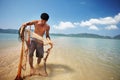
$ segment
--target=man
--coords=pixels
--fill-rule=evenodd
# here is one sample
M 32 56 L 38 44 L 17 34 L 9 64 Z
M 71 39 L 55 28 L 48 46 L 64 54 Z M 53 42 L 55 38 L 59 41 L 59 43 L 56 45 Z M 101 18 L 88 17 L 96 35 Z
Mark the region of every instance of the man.
M 45 34 L 46 34 L 46 38 L 49 39 L 50 39 L 49 33 L 50 27 L 47 23 L 48 19 L 49 19 L 49 15 L 46 13 L 42 13 L 40 17 L 42 18 L 40 20 L 36 20 L 29 22 L 25 23 L 20 27 L 22 28 L 26 29 L 24 28 L 31 25 L 34 25 L 35 29 L 34 32 L 40 36 L 44 37 L 42 36 Z M 36 57 L 38 58 L 37 61 L 38 66 L 39 65 L 41 61 L 42 57 L 43 59 L 44 50 L 43 46 L 43 42 L 38 40 L 34 38 L 32 38 L 29 50 L 29 59 L 30 69 L 30 73 L 31 75 L 35 73 L 35 71 L 33 65 L 33 56 L 35 49 L 36 51 Z

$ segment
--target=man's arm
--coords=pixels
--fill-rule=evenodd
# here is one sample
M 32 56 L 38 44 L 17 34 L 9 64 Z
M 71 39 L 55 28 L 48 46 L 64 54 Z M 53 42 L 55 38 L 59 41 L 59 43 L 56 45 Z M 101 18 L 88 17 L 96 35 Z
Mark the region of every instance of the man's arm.
M 48 28 L 46 30 L 46 39 L 49 38 L 50 39 L 49 33 L 50 27 L 48 25 Z
M 49 50 L 53 48 L 53 44 L 50 38 L 49 33 L 50 27 L 49 25 L 46 31 L 46 38 L 48 41 L 51 47 L 51 48 L 48 49 L 48 51 L 51 51 Z
M 22 24 L 22 26 L 27 27 L 25 26 L 36 25 L 34 24 L 38 21 L 36 20 Z
M 24 31 L 26 27 L 32 25 L 36 25 L 34 24 L 38 21 L 36 20 L 29 22 L 22 24 L 22 25 L 19 30 L 19 36 L 21 39 L 22 41 L 24 38 Z

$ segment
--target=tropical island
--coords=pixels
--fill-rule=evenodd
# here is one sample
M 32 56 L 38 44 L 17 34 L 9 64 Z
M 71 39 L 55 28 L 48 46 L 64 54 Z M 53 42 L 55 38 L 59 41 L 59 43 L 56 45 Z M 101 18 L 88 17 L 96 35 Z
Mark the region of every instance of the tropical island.
M 57 36 L 61 36 L 72 37 L 76 37 L 89 38 L 96 38 L 109 39 L 120 39 L 120 34 L 113 37 L 109 36 L 105 36 L 96 34 L 88 33 L 84 33 L 70 34 L 66 34 L 54 33 L 50 33 L 50 35 Z M 6 33 L 17 34 L 18 32 L 18 30 L 16 29 L 0 29 L 0 33 Z

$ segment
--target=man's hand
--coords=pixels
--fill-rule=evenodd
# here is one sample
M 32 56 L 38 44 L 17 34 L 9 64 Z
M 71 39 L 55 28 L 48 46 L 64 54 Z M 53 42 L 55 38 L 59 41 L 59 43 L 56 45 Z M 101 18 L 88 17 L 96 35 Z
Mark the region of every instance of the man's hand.
M 26 26 L 22 25 L 19 30 L 19 35 L 22 41 L 24 40 L 24 35 L 25 27 Z
M 53 42 L 48 38 L 46 38 L 48 42 L 48 43 L 51 47 L 52 49 L 53 45 Z
M 22 35 L 20 36 L 22 41 L 24 41 L 24 36 Z

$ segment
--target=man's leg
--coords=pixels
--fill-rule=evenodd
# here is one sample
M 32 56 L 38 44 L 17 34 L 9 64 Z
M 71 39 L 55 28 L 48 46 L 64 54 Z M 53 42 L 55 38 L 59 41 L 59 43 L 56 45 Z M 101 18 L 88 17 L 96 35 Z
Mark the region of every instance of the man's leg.
M 35 42 L 33 41 L 31 41 L 31 44 L 29 50 L 30 51 L 29 54 L 29 60 L 30 70 L 30 74 L 34 74 L 35 72 L 33 65 L 33 56 L 35 49 Z
M 40 64 L 41 60 L 40 56 L 39 58 L 38 56 L 37 62 L 38 66 Z
M 38 66 L 39 65 L 41 61 L 41 60 L 43 57 L 44 52 L 43 45 L 44 44 L 38 43 L 37 45 L 36 54 L 37 59 L 38 57 L 37 62 Z
M 29 59 L 30 71 L 30 75 L 33 75 L 35 72 L 33 65 L 33 57 L 30 57 L 29 55 Z
M 30 68 L 34 68 L 33 65 L 33 57 L 30 57 L 29 55 L 29 60 Z

